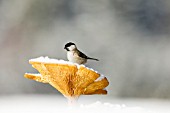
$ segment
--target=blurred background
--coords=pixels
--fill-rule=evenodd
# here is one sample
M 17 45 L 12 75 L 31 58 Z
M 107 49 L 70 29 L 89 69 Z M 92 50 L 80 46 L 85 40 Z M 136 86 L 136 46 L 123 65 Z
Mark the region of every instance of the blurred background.
M 29 59 L 43 56 L 49 56 L 50 58 L 54 58 L 67 60 L 66 55 L 66 51 L 63 49 L 65 44 L 70 41 L 75 42 L 80 50 L 81 50 L 89 56 L 97 58 L 101 61 L 97 62 L 93 61 L 88 62 L 87 66 L 92 68 L 105 75 L 109 79 L 110 83 L 108 87 L 108 95 L 115 98 L 170 98 L 170 18 L 170 0 L 0 0 L 0 57 L 1 61 L 0 66 L 0 96 L 7 95 L 30 94 L 56 94 L 60 95 L 60 93 L 49 85 L 40 83 L 30 80 L 24 78 L 24 72 L 37 72 L 28 62 Z

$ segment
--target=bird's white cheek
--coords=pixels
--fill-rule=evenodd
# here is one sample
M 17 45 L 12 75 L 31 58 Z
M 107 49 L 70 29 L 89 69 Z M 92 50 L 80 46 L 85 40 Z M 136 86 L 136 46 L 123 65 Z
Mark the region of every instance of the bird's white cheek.
M 71 51 L 75 49 L 76 48 L 75 45 L 71 45 L 71 46 L 67 48 Z

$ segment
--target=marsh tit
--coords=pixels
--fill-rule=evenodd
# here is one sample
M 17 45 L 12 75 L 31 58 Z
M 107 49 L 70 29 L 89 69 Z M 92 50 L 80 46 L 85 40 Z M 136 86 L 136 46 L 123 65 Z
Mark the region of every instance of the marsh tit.
M 85 54 L 78 50 L 75 44 L 71 42 L 70 42 L 66 44 L 64 48 L 65 49 L 67 50 L 67 57 L 69 61 L 74 63 L 81 64 L 85 64 L 86 63 L 89 58 L 89 60 L 93 60 L 100 61 L 98 59 L 92 58 L 85 55 Z

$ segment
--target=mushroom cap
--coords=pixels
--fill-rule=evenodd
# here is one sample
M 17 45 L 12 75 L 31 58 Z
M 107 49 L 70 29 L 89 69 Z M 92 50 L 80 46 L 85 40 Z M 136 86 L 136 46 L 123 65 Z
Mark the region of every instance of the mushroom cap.
M 48 83 L 58 90 L 60 92 L 66 97 L 70 98 L 71 97 L 78 97 L 81 95 L 103 94 L 107 94 L 107 92 L 105 89 L 109 84 L 107 78 L 95 71 L 94 70 L 84 66 L 85 65 L 80 65 L 66 61 L 63 60 L 51 59 L 47 57 L 40 57 L 38 58 L 29 60 L 29 63 L 32 64 L 33 67 L 38 70 L 40 74 L 35 74 L 25 73 L 24 77 L 40 82 L 44 83 Z

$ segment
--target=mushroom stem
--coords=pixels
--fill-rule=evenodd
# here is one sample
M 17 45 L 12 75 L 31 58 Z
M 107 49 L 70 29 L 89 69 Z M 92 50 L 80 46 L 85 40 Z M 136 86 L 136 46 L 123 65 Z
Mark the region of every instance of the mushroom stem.
M 68 101 L 68 105 L 71 106 L 76 106 L 77 104 L 78 97 L 76 96 L 72 97 L 67 97 Z

